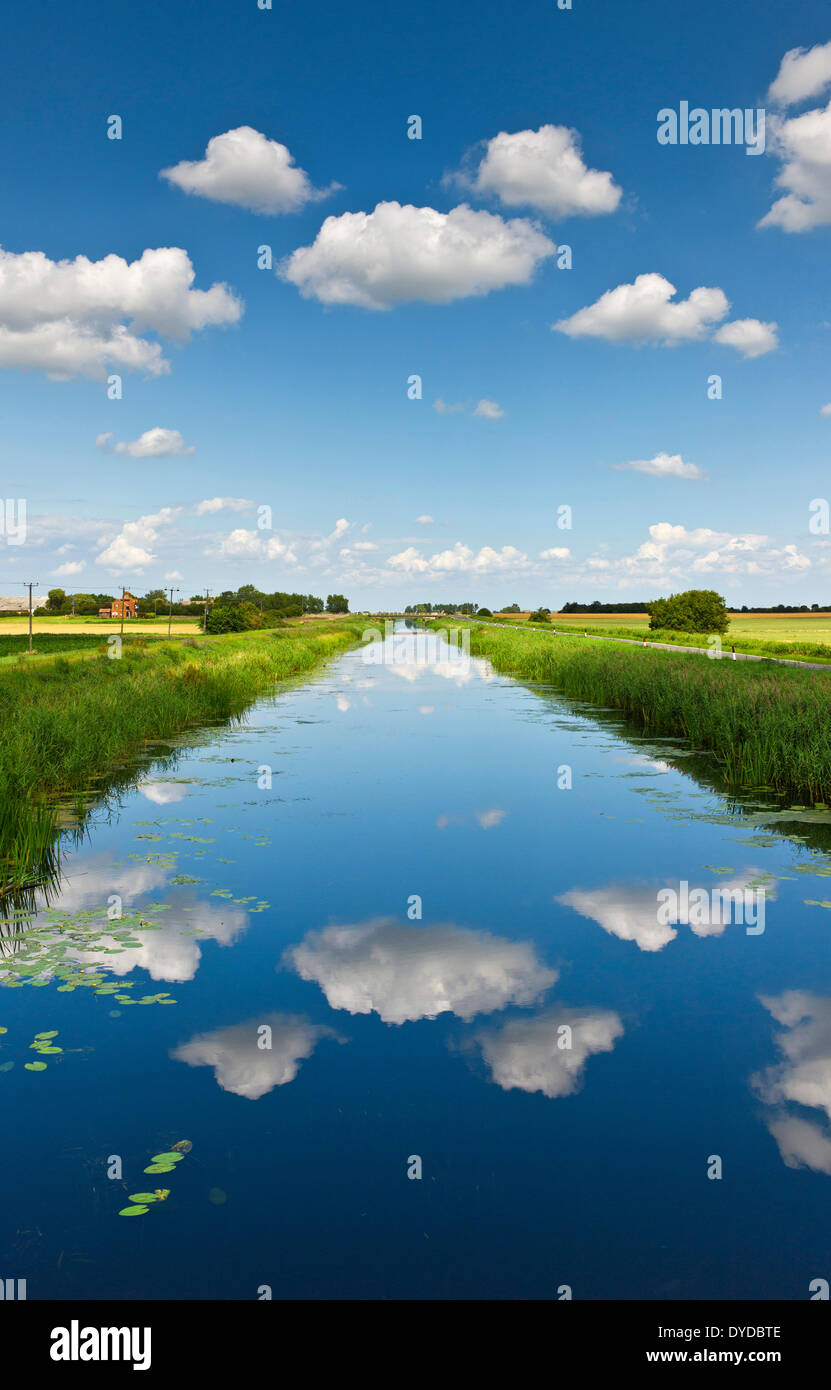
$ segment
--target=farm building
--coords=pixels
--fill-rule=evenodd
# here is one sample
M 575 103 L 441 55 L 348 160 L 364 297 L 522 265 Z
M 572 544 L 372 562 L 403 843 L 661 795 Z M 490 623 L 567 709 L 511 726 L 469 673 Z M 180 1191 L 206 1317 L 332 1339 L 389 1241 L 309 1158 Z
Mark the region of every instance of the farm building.
M 29 601 L 28 596 L 20 597 L 6 597 L 0 596 L 0 616 L 5 615 L 10 615 L 27 614 L 29 609 Z M 36 605 L 39 601 L 35 600 Z
M 125 619 L 137 617 L 138 601 L 132 594 L 126 591 L 122 599 L 114 598 L 110 607 L 100 608 L 98 615 L 103 618 L 122 618 L 122 604 L 123 606 L 123 615 Z

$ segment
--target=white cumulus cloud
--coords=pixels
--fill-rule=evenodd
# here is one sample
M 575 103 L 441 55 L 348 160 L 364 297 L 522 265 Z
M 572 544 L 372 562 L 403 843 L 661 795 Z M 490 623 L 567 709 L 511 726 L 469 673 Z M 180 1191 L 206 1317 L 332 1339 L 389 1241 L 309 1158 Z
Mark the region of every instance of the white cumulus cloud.
M 723 326 L 714 334 L 715 341 L 735 348 L 746 357 L 753 358 L 774 350 L 778 345 L 776 322 L 764 322 L 753 318 L 731 321 Z
M 299 210 L 309 202 L 324 198 L 340 187 L 336 183 L 324 190 L 315 189 L 305 171 L 297 166 L 288 148 L 249 126 L 242 126 L 209 139 L 203 160 L 185 161 L 161 171 L 160 176 L 189 194 L 240 207 L 262 214 L 291 213 Z
M 633 284 L 623 284 L 604 293 L 597 301 L 554 325 L 555 330 L 573 337 L 594 337 L 613 342 L 638 341 L 658 341 L 669 344 L 698 339 L 705 335 L 710 325 L 723 319 L 730 306 L 722 289 L 701 287 L 694 289 L 686 300 L 674 300 L 677 288 L 658 272 L 638 275 Z
M 771 138 L 768 148 L 770 153 L 781 161 L 782 166 L 775 180 L 777 186 L 786 190 L 759 223 L 760 227 L 778 226 L 787 233 L 799 233 L 831 224 L 831 100 L 825 107 L 810 110 L 796 117 L 771 122 Z
M 142 516 L 137 521 L 125 523 L 119 533 L 97 556 L 97 563 L 115 573 L 123 571 L 139 572 L 156 558 L 152 548 L 158 539 L 160 528 L 170 525 L 179 513 L 179 508 L 163 508 L 158 513 Z
M 216 283 L 207 291 L 192 289 L 195 273 L 187 252 L 179 247 L 148 249 L 133 263 L 113 254 L 94 262 L 83 256 L 55 263 L 38 250 L 17 254 L 0 249 L 0 367 L 39 370 L 54 378 L 67 379 L 78 375 L 101 379 L 110 371 L 140 371 L 155 377 L 171 370 L 160 343 L 144 336 L 148 331 L 180 342 L 207 326 L 234 323 L 242 316 L 242 303 L 224 284 Z
M 498 551 L 489 546 L 484 546 L 477 552 L 459 541 L 453 547 L 426 557 L 415 546 L 409 546 L 403 551 L 388 557 L 387 564 L 390 568 L 414 574 L 425 573 L 446 573 L 453 572 L 478 574 L 527 568 L 528 563 L 527 556 L 512 545 L 505 545 Z
M 768 91 L 768 102 L 783 107 L 799 103 L 818 94 L 831 83 L 831 42 L 822 45 L 817 45 L 809 49 L 797 48 L 790 50 L 784 55 L 777 75 Z
M 467 168 L 449 177 L 479 195 L 495 195 L 506 207 L 526 205 L 552 217 L 561 218 L 573 215 L 595 215 L 613 213 L 619 205 L 622 190 L 614 183 L 611 173 L 588 168 L 583 160 L 578 131 L 563 126 L 544 125 L 537 130 L 528 129 L 512 133 L 502 132 L 486 142 L 484 154 L 475 169 L 470 168 L 474 157 L 468 156 Z
M 305 297 L 314 297 L 326 304 L 350 304 L 377 310 L 389 309 L 397 304 L 418 300 L 444 304 L 460 298 L 483 295 L 509 285 L 528 285 L 541 262 L 555 253 L 556 247 L 534 223 L 523 219 L 503 220 L 500 216 L 461 205 L 446 213 L 391 201 L 378 204 L 373 212 L 346 213 L 326 218 L 313 244 L 296 250 L 282 262 L 277 274 L 297 287 Z
M 684 300 L 676 300 L 677 289 L 664 276 L 654 272 L 639 275 L 632 284 L 622 284 L 606 292 L 594 303 L 579 310 L 573 315 L 554 324 L 553 329 L 574 338 L 596 338 L 614 343 L 629 342 L 656 343 L 665 346 L 704 339 L 725 318 L 730 306 L 724 291 L 716 287 L 698 287 Z M 776 346 L 776 324 L 764 324 L 753 318 L 724 325 L 716 335 L 717 340 L 735 347 L 747 356 L 756 356 Z

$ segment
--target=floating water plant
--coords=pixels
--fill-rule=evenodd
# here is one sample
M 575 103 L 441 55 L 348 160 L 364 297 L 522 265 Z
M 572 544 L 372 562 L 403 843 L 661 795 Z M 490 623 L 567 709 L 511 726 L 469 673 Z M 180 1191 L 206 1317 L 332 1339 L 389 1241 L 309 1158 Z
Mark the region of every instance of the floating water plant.
M 148 1174 L 168 1174 L 174 1171 L 176 1166 L 193 1147 L 190 1140 L 182 1140 L 171 1146 L 169 1150 L 154 1155 L 150 1163 L 143 1171 Z M 140 1192 L 130 1195 L 129 1201 L 134 1204 L 119 1211 L 119 1215 L 132 1216 L 145 1214 L 151 1204 L 166 1201 L 170 1194 L 170 1189 L 159 1188 L 152 1192 Z

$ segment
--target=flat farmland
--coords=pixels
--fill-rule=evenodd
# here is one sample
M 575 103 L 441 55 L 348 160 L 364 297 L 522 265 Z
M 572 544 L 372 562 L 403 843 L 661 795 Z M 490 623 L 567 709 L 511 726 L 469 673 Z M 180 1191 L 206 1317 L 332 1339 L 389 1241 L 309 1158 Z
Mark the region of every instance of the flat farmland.
M 796 614 L 744 614 L 731 612 L 728 637 L 734 640 L 749 639 L 778 642 L 831 644 L 831 612 Z M 648 630 L 649 620 L 647 613 L 617 613 L 613 614 L 552 614 L 552 622 L 560 630 L 573 629 L 579 632 L 586 628 L 598 632 L 615 629 Z M 496 615 L 496 620 L 521 623 L 527 620 L 527 613 L 518 614 Z
M 120 619 L 33 617 L 33 634 L 57 634 L 65 636 L 97 634 L 104 640 L 109 633 L 120 631 Z M 124 620 L 124 635 L 156 635 L 162 637 L 167 636 L 167 618 L 145 619 Z M 28 618 L 3 616 L 0 620 L 0 635 L 28 636 Z M 173 617 L 171 633 L 180 636 L 195 633 L 201 630 L 201 619 L 192 617 Z

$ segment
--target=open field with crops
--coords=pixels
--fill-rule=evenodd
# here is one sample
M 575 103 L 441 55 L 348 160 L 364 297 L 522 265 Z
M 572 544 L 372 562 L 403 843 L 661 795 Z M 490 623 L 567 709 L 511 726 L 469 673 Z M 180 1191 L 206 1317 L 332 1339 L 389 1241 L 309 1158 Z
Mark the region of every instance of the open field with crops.
M 731 613 L 727 641 L 737 641 L 743 638 L 780 642 L 819 643 L 831 645 L 831 611 L 814 614 L 751 614 Z M 601 632 L 614 627 L 637 630 L 638 634 L 649 627 L 649 618 L 646 613 L 590 615 L 576 614 L 555 615 L 556 626 L 582 631 L 586 624 Z M 508 615 L 508 620 L 515 619 L 517 615 Z
M 498 670 L 534 681 L 549 683 L 571 697 L 617 708 L 648 731 L 685 737 L 695 749 L 711 753 L 726 782 L 737 788 L 765 788 L 813 804 L 831 803 L 831 682 L 824 673 L 750 663 L 734 663 L 640 647 L 586 642 L 577 636 L 541 639 L 539 635 L 446 620 L 436 626 L 471 626 L 471 652 L 488 658 Z
M 33 635 L 50 634 L 68 636 L 97 634 L 105 641 L 107 634 L 120 631 L 120 619 L 56 617 L 33 617 Z M 162 637 L 167 636 L 167 618 L 161 615 L 156 619 L 137 619 L 125 620 L 124 627 L 125 635 L 154 635 Z M 28 642 L 28 616 L 21 617 L 4 615 L 0 620 L 0 635 L 23 635 Z M 193 634 L 201 630 L 201 619 L 193 617 L 174 617 L 172 619 L 172 635 L 177 636 Z
M 722 645 L 727 650 L 734 644 L 737 652 L 763 656 L 792 658 L 831 664 L 831 613 L 800 614 L 730 614 L 729 630 L 722 637 Z M 653 640 L 683 646 L 707 647 L 707 634 L 649 629 L 649 618 L 646 613 L 596 615 L 552 614 L 550 624 L 533 624 L 536 629 L 581 634 L 585 631 L 595 636 Z M 520 626 L 528 621 L 528 614 L 494 614 L 494 621 Z

